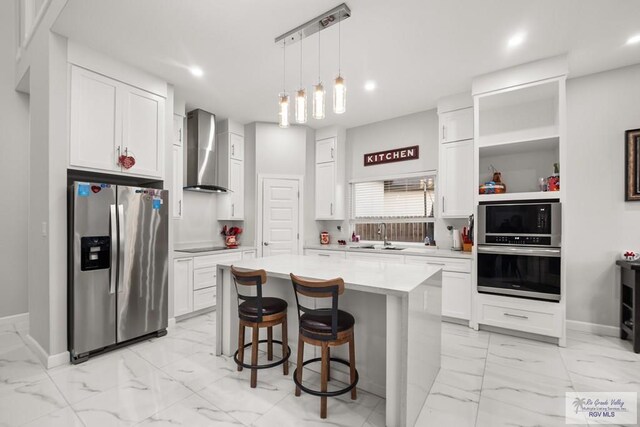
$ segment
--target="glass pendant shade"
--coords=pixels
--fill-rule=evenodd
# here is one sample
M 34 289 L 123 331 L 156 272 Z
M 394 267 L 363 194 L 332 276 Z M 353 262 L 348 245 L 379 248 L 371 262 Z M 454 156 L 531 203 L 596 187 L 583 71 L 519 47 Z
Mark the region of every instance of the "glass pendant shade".
M 289 95 L 284 92 L 279 94 L 279 127 L 284 128 L 288 128 L 290 124 L 289 121 Z
M 325 90 L 321 82 L 314 86 L 313 95 L 313 119 L 324 119 L 325 115 Z
M 333 98 L 333 110 L 335 114 L 343 114 L 346 110 L 346 86 L 344 78 L 339 75 L 335 80 Z
M 302 124 L 307 123 L 307 100 L 306 93 L 305 89 L 299 89 L 296 94 L 295 103 L 295 119 L 297 123 Z

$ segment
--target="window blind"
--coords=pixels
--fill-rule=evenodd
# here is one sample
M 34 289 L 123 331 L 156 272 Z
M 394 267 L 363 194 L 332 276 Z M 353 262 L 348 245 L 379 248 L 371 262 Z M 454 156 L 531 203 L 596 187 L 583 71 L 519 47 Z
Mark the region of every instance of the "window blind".
M 435 191 L 434 185 L 435 177 L 431 176 L 353 183 L 351 187 L 351 218 L 355 220 L 379 220 L 383 219 L 392 220 L 423 220 L 433 218 Z

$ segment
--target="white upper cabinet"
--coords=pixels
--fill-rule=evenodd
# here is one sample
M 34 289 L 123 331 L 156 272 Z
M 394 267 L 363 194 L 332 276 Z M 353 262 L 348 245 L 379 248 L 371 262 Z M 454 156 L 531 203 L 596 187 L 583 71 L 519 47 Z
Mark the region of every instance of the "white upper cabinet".
M 174 129 L 173 144 L 175 146 L 183 146 L 184 132 L 184 117 L 178 114 L 174 114 L 173 122 L 174 124 L 173 131 Z
M 333 219 L 336 215 L 337 206 L 336 205 L 336 167 L 335 162 L 328 162 L 326 163 L 320 163 L 316 165 L 316 196 L 315 200 L 316 208 L 316 219 Z
M 463 109 L 439 114 L 440 130 L 440 139 L 441 143 L 445 143 L 473 139 L 474 135 L 473 118 L 473 108 L 467 108 Z
M 135 163 L 131 168 L 122 170 L 134 174 L 155 177 L 162 177 L 162 161 L 164 149 L 164 127 L 164 99 L 156 95 L 126 85 L 122 87 L 125 104 L 123 112 L 123 137 L 120 152 L 135 158 Z
M 336 127 L 320 129 L 316 132 L 315 163 L 315 201 L 316 207 L 315 220 L 344 220 L 345 216 L 346 194 L 345 162 L 346 154 L 346 130 Z
M 440 145 L 439 177 L 440 205 L 440 216 L 444 218 L 466 217 L 472 214 L 474 210 L 474 190 L 475 186 L 474 173 L 474 149 L 473 140 L 465 140 L 452 143 L 448 143 Z
M 229 144 L 230 158 L 233 159 L 243 161 L 244 159 L 244 137 L 233 133 L 229 133 Z
M 112 171 L 120 170 L 117 161 L 117 150 L 120 146 L 122 134 L 122 108 L 118 98 L 118 91 L 119 83 L 103 76 L 78 67 L 72 67 L 71 83 L 70 152 L 70 166 Z
M 163 178 L 164 141 L 164 98 L 118 81 L 76 66 L 72 66 L 71 79 L 69 165 L 74 168 L 93 170 L 102 172 L 158 178 Z M 130 168 L 123 167 L 119 162 L 120 156 L 127 156 L 134 159 Z
M 327 139 L 318 140 L 316 143 L 316 164 L 335 161 L 336 137 L 326 138 Z
M 172 208 L 172 215 L 174 219 L 181 219 L 183 211 L 183 147 L 172 145 L 172 168 L 173 166 L 172 187 L 173 191 L 170 197 Z
M 218 165 L 218 184 L 230 190 L 227 194 L 222 194 L 218 196 L 218 220 L 244 220 L 244 196 L 245 192 L 244 177 L 244 137 L 236 132 L 226 131 L 217 135 Z M 225 120 L 219 127 L 224 130 L 230 129 L 235 130 L 241 130 L 238 124 L 229 120 Z

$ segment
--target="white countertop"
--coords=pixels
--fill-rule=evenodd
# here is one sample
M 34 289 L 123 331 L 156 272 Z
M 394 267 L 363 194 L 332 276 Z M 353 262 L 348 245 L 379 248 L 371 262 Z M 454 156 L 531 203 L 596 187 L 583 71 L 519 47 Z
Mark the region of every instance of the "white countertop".
M 264 269 L 268 276 L 289 279 L 289 274 L 293 273 L 304 278 L 324 280 L 340 277 L 344 280 L 347 289 L 383 294 L 403 295 L 408 293 L 423 283 L 440 270 L 441 266 L 427 265 L 415 265 L 399 264 L 384 262 L 329 259 L 299 255 L 279 255 L 275 256 L 245 260 L 233 263 L 234 267 L 254 270 L 259 269 Z M 230 267 L 231 263 L 221 262 L 217 267 Z
M 200 252 L 194 253 L 186 252 L 182 252 L 181 249 L 191 249 L 187 248 L 174 249 L 173 256 L 174 259 L 183 258 L 188 258 L 201 256 L 214 255 L 222 255 L 232 253 L 240 253 L 248 251 L 254 251 L 257 249 L 252 246 L 238 246 L 237 248 L 231 249 L 227 249 L 212 251 Z M 203 246 L 193 246 L 194 248 L 199 247 L 205 247 Z
M 303 249 L 320 250 L 327 250 L 351 252 L 364 253 L 373 253 L 377 254 L 431 256 L 438 257 L 472 259 L 472 253 L 470 252 L 456 251 L 448 249 L 433 247 L 410 247 L 400 250 L 365 249 L 353 248 L 353 246 L 364 245 L 364 243 L 349 243 L 346 245 L 338 245 L 334 244 L 326 245 L 315 244 L 309 245 L 305 245 Z

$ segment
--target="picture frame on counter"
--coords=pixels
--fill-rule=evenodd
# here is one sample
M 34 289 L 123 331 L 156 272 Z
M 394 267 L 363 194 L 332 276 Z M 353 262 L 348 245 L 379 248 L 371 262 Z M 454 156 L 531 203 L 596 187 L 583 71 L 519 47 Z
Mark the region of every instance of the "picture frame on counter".
M 625 201 L 640 201 L 640 129 L 635 129 L 625 131 L 625 163 L 626 167 L 625 184 Z

